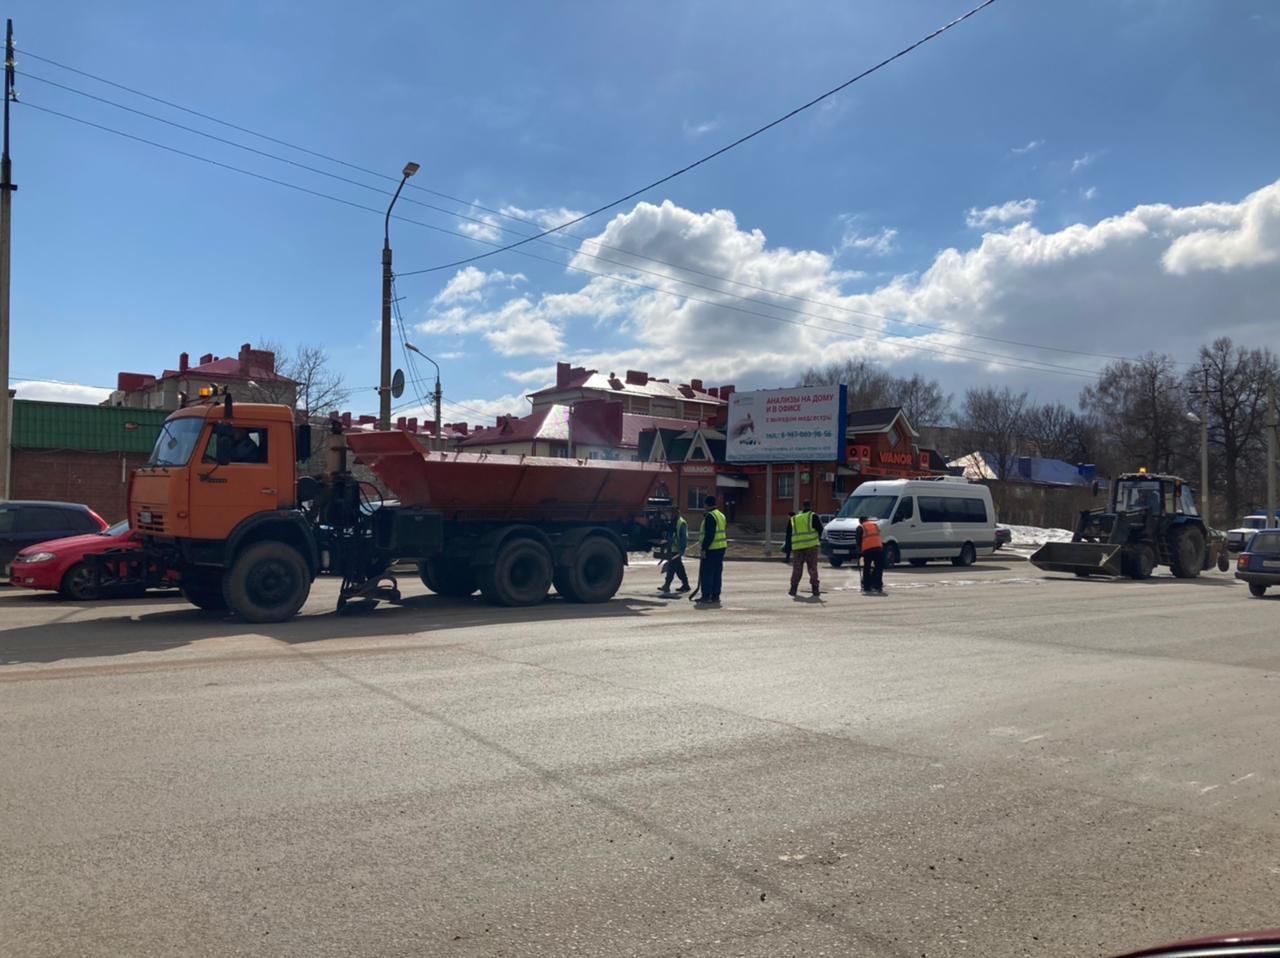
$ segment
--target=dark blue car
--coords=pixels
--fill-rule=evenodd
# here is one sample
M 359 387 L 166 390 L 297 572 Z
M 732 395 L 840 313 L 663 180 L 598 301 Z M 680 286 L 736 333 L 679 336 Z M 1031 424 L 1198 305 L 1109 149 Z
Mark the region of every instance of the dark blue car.
M 1256 597 L 1262 597 L 1270 586 L 1280 586 L 1280 529 L 1269 529 L 1255 533 L 1244 550 L 1239 556 L 1237 562 L 1236 577 L 1248 583 L 1251 594 Z

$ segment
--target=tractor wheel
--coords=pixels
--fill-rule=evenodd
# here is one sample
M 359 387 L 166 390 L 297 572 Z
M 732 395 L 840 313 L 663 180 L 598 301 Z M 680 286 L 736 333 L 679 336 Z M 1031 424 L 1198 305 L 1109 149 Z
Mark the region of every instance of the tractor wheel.
M 1148 578 L 1152 575 L 1157 559 L 1154 548 L 1150 544 L 1142 543 L 1125 550 L 1123 561 L 1126 575 L 1135 580 L 1143 580 Z
M 479 577 L 480 588 L 486 599 L 496 604 L 506 606 L 530 606 L 541 602 L 545 599 L 551 584 L 553 572 L 552 561 L 547 549 L 539 542 L 524 537 L 507 541 L 500 549 L 492 565 L 481 570 Z
M 1268 587 L 1265 585 L 1257 583 L 1249 583 L 1249 590 L 1252 596 L 1260 598 L 1265 596 Z
M 222 576 L 220 572 L 213 571 L 203 572 L 189 572 L 183 573 L 180 583 L 180 589 L 183 597 L 190 603 L 203 611 L 226 612 L 227 606 L 222 587 Z
M 1197 578 L 1204 567 L 1205 541 L 1202 532 L 1194 526 L 1181 526 L 1173 531 L 1169 539 L 1170 566 L 1172 573 L 1179 578 Z
M 623 554 L 615 543 L 606 538 L 594 536 L 584 540 L 575 551 L 570 560 L 571 564 L 557 579 L 557 590 L 568 600 L 581 603 L 599 603 L 608 601 L 620 588 L 624 572 Z
M 440 555 L 420 563 L 420 576 L 425 586 L 433 592 L 441 596 L 457 598 L 467 597 L 474 593 L 478 586 L 474 571 L 471 567 L 456 560 L 451 561 Z
M 246 547 L 235 560 L 224 579 L 223 590 L 229 607 L 248 622 L 267 623 L 287 620 L 297 613 L 309 595 L 311 580 L 306 561 L 296 549 L 282 542 L 262 541 Z
M 839 569 L 843 566 L 846 560 L 841 557 L 830 557 L 828 561 L 831 568 Z

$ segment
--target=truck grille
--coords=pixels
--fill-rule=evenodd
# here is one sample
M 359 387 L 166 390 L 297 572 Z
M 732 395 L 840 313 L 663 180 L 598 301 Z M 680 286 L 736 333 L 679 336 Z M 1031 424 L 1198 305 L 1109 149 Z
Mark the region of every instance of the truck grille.
M 135 527 L 140 531 L 155 533 L 163 533 L 165 530 L 164 514 L 158 512 L 147 510 L 141 510 L 138 515 L 138 519 Z
M 825 531 L 825 536 L 829 541 L 838 542 L 851 542 L 856 540 L 856 531 L 834 530 Z

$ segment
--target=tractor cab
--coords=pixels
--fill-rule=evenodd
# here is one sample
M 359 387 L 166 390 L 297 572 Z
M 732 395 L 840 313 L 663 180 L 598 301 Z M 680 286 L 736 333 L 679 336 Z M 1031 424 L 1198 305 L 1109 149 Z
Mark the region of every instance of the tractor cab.
M 1140 472 L 1121 475 L 1113 485 L 1111 511 L 1119 513 L 1132 513 L 1144 510 L 1153 516 L 1199 516 L 1191 486 L 1178 477 L 1163 475 L 1156 475 Z

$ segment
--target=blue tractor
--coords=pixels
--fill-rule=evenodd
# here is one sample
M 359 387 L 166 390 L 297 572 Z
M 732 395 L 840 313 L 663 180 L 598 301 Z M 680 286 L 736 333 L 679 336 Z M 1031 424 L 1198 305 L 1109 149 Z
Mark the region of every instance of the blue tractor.
M 1230 567 L 1222 535 L 1208 528 L 1198 513 L 1190 484 L 1177 476 L 1148 474 L 1145 470 L 1121 475 L 1113 484 L 1109 508 L 1081 512 L 1072 542 L 1048 542 L 1030 557 L 1033 565 L 1046 571 L 1070 573 L 1080 577 L 1097 576 L 1148 578 L 1157 566 L 1167 566 L 1176 578 L 1192 578 L 1215 566 L 1224 572 Z

